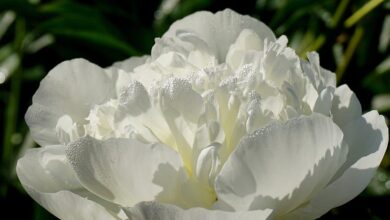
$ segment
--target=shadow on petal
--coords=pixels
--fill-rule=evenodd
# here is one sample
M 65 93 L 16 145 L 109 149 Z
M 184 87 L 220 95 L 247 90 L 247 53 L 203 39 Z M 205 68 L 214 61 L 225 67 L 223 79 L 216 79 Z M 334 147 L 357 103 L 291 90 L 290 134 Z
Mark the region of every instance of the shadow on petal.
M 300 184 L 289 194 L 282 198 L 274 198 L 270 196 L 266 196 L 260 195 L 255 198 L 250 205 L 249 210 L 258 210 L 273 209 L 275 217 L 282 217 L 292 211 L 296 209 L 306 205 L 311 199 L 327 185 L 333 176 L 331 173 L 325 174 L 328 172 L 333 172 L 338 169 L 340 164 L 336 163 L 329 163 L 328 161 L 335 157 L 339 157 L 337 161 L 344 160 L 347 153 L 347 146 L 343 145 L 332 152 L 328 149 L 325 155 L 307 174 Z
M 343 167 L 344 171 L 350 167 L 360 159 L 373 153 L 377 152 L 379 148 L 381 143 L 384 138 L 380 129 L 375 129 L 371 123 L 365 117 L 360 117 L 346 125 L 344 129 L 344 138 L 351 150 L 348 153 L 347 160 Z
M 167 203 L 171 203 L 174 204 L 178 199 L 179 194 L 178 191 L 178 185 L 180 182 L 180 175 L 179 173 L 185 171 L 181 169 L 180 170 L 176 170 L 171 164 L 165 163 L 164 164 L 160 164 L 157 170 L 154 174 L 152 182 L 157 185 L 162 187 L 162 191 L 156 195 L 156 201 Z

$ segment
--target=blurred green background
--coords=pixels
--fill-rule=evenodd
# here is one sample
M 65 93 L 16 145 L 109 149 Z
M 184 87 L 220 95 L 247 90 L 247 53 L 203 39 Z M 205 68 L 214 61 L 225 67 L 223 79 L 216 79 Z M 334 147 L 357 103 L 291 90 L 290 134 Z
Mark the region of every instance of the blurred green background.
M 55 219 L 26 195 L 17 178 L 14 169 L 17 158 L 27 149 L 36 146 L 31 137 L 24 121 L 24 115 L 41 80 L 49 70 L 61 61 L 78 57 L 83 57 L 103 67 L 135 55 L 149 54 L 155 38 L 161 36 L 172 22 L 198 10 L 218 11 L 227 8 L 256 17 L 268 25 L 279 36 L 283 34 L 289 38 L 289 46 L 295 49 L 300 56 L 304 57 L 307 51 L 315 50 L 319 52 L 321 65 L 337 74 L 338 84 L 347 83 L 358 96 L 364 111 L 375 109 L 389 118 L 390 108 L 390 61 L 389 52 L 390 30 L 390 2 L 381 0 L 251 0 L 137 0 L 0 0 L 0 152 L 1 156 L 0 185 L 1 216 L 14 219 Z M 367 189 L 358 197 L 349 203 L 326 214 L 322 219 L 345 219 L 357 215 L 361 219 L 389 219 L 390 213 L 390 155 L 387 153 L 375 177 Z

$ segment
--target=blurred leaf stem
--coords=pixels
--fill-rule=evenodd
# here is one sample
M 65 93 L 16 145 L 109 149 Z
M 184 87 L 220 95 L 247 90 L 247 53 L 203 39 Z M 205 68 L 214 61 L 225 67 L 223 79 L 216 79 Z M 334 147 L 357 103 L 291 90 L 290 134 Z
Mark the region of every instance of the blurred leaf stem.
M 327 35 L 323 34 L 318 35 L 315 39 L 311 39 L 309 42 L 299 54 L 300 57 L 305 57 L 307 52 L 311 51 L 315 51 L 320 49 L 323 46 L 327 39 Z M 342 16 L 347 8 L 348 4 L 349 4 L 350 0 L 342 0 L 337 7 L 337 8 L 330 22 L 329 26 L 333 29 L 337 27 L 340 21 Z M 308 31 L 305 35 L 304 40 L 303 38 L 302 42 L 307 42 L 306 36 L 307 37 L 312 37 L 312 35 L 307 35 L 312 33 Z
M 0 20 L 0 39 L 1 39 L 11 24 L 14 22 L 16 14 L 12 11 L 6 11 L 3 15 L 1 19 Z
M 18 115 L 19 104 L 21 85 L 21 70 L 20 65 L 15 71 L 10 79 L 11 86 L 11 90 L 9 93 L 8 99 L 5 116 L 5 130 L 3 142 L 2 163 L 6 165 L 5 169 L 10 169 L 9 165 L 12 164 L 12 159 L 16 159 L 13 156 L 13 151 L 12 136 L 15 132 L 17 123 Z M 23 57 L 22 56 L 23 41 L 26 33 L 25 20 L 19 17 L 16 20 L 15 37 L 14 46 L 14 50 L 19 58 Z M 7 189 L 7 185 L 2 186 L 2 193 L 6 193 Z
M 355 24 L 362 18 L 376 7 L 380 5 L 385 0 L 373 0 L 369 1 L 362 7 L 358 10 L 346 20 L 344 24 L 346 28 L 347 27 L 351 27 Z
M 359 26 L 357 27 L 356 27 L 355 31 L 351 39 L 343 56 L 341 61 L 336 70 L 336 77 L 338 83 L 341 79 L 356 49 L 359 44 L 359 43 L 362 38 L 364 31 L 363 27 Z
M 333 28 L 335 28 L 338 24 L 342 16 L 347 8 L 348 4 L 349 4 L 350 0 L 342 0 L 338 6 L 335 13 L 332 18 L 330 25 Z
M 313 40 L 311 42 L 305 49 L 302 53 L 301 57 L 302 56 L 306 56 L 306 53 L 312 51 L 316 51 L 321 48 L 326 41 L 326 36 L 325 34 L 321 34 L 318 36 Z

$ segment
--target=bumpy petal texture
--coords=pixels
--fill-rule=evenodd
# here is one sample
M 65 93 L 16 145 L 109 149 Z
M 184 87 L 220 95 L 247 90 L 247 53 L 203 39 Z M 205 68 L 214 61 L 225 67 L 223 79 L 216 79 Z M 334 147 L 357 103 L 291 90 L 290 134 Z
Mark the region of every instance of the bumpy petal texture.
M 187 220 L 207 219 L 211 220 L 240 219 L 316 219 L 332 209 L 349 201 L 363 191 L 379 166 L 388 144 L 388 129 L 383 117 L 374 111 L 363 114 L 358 98 L 347 85 L 336 86 L 335 74 L 321 67 L 319 56 L 316 52 L 307 53 L 307 59 L 301 59 L 288 44 L 286 36 L 275 37 L 272 31 L 262 22 L 228 9 L 217 13 L 198 12 L 175 22 L 161 38 L 157 38 L 149 56 L 135 57 L 115 63 L 104 69 L 81 58 L 60 63 L 43 79 L 26 114 L 26 121 L 36 142 L 43 147 L 28 151 L 17 163 L 17 174 L 22 184 L 31 197 L 60 219 L 90 219 Z
M 102 142 L 89 137 L 85 137 L 71 143 L 66 150 L 66 155 L 80 181 L 83 186 L 106 200 L 114 202 L 123 206 L 132 206 L 140 202 L 154 200 L 158 197 L 162 200 L 174 200 L 177 195 L 175 193 L 182 163 L 177 153 L 172 149 L 166 146 L 159 144 L 144 144 L 135 140 L 127 139 L 111 139 Z

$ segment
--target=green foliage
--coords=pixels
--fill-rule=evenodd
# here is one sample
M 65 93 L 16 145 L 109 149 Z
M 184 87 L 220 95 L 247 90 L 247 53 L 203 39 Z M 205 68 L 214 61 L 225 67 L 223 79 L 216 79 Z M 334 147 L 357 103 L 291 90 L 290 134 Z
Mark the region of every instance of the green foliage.
M 389 2 L 381 0 L 324 0 L 320 1 L 306 0 L 251 0 L 245 1 L 225 0 L 173 0 L 173 5 L 166 4 L 167 1 L 150 0 L 136 1 L 116 0 L 0 0 L 0 70 L 7 73 L 4 78 L 4 83 L 0 85 L 0 129 L 1 139 L 0 199 L 5 204 L 6 212 L 13 206 L 24 207 L 23 213 L 10 213 L 17 219 L 55 219 L 25 194 L 16 177 L 14 169 L 16 160 L 23 151 L 34 146 L 23 118 L 27 108 L 31 103 L 31 97 L 37 88 L 40 81 L 53 66 L 64 60 L 79 57 L 83 57 L 103 66 L 133 56 L 149 53 L 155 38 L 164 33 L 172 22 L 198 10 L 218 11 L 228 7 L 238 12 L 259 18 L 273 29 L 277 35 L 287 35 L 291 45 L 302 58 L 308 51 L 317 50 L 321 56 L 321 65 L 337 74 L 339 84 L 347 83 L 357 94 L 365 111 L 374 106 L 389 106 L 390 80 L 389 40 L 390 32 Z M 390 159 L 387 153 L 379 172 L 366 192 L 352 202 L 329 213 L 323 219 L 347 218 L 353 212 L 366 219 L 386 219 L 386 206 L 382 204 L 390 201 Z M 388 117 L 390 112 L 388 108 L 378 109 Z

